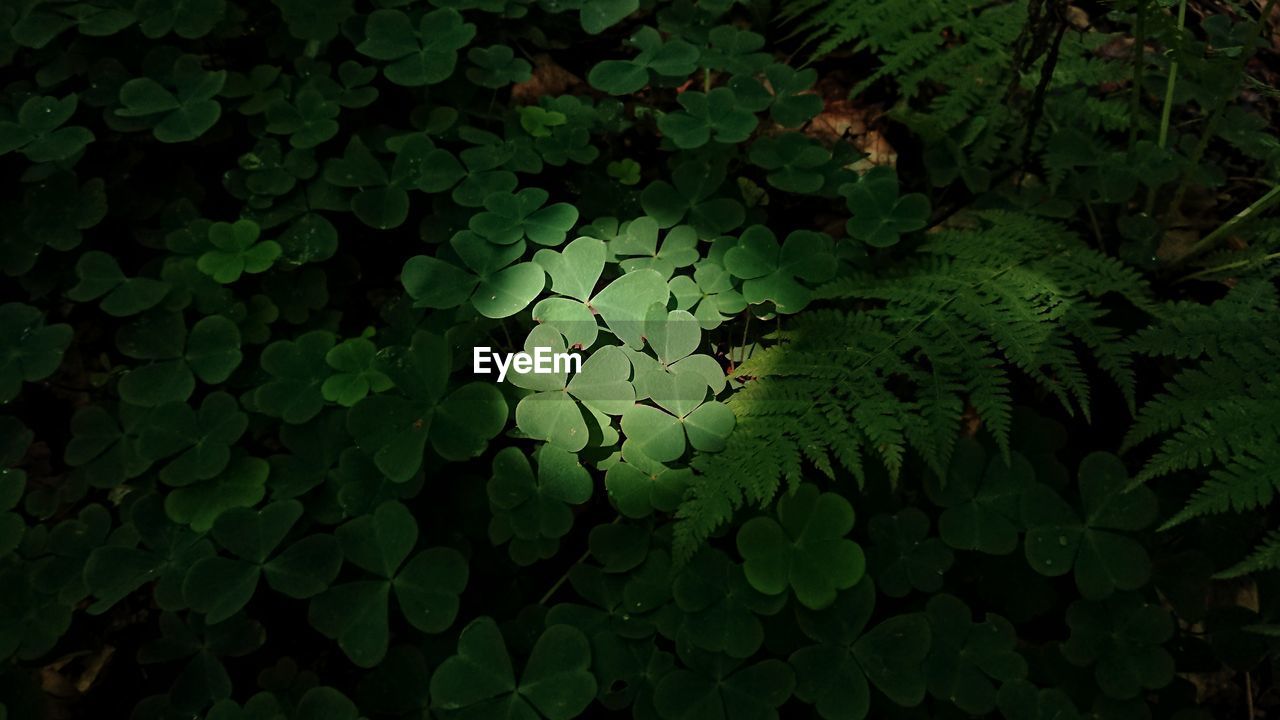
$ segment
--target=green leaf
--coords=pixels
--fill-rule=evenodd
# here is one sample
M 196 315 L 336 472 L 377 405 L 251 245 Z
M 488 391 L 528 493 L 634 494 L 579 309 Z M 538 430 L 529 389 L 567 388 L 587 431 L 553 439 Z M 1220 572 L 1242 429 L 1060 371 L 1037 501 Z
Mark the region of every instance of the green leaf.
M 226 9 L 225 0 L 140 0 L 133 10 L 140 19 L 139 28 L 146 37 L 151 38 L 163 37 L 171 32 L 185 39 L 196 39 L 209 34 L 217 23 L 223 19 Z
M 388 502 L 379 506 L 373 514 L 360 516 L 339 527 L 336 534 L 341 545 L 345 559 L 365 570 L 385 578 L 391 578 L 415 546 L 418 535 L 417 523 L 404 505 L 397 502 Z
M 365 39 L 357 45 L 357 50 L 366 56 L 389 62 L 383 69 L 384 75 L 393 83 L 411 87 L 441 83 L 452 74 L 457 62 L 457 52 L 468 44 L 475 36 L 476 26 L 463 22 L 462 16 L 451 8 L 442 8 L 423 14 L 417 29 L 402 11 L 387 9 L 376 10 L 368 16 L 365 27 Z
M 332 372 L 325 359 L 335 342 L 334 334 L 324 331 L 313 331 L 303 334 L 293 341 L 281 340 L 272 343 L 263 350 L 260 361 L 263 369 L 273 378 L 254 391 L 254 402 L 259 411 L 292 424 L 301 424 L 315 417 L 324 406 L 323 385 Z
M 771 186 L 788 192 L 801 193 L 816 193 L 824 186 L 826 176 L 821 170 L 831 159 L 831 153 L 814 141 L 799 132 L 763 137 L 753 142 L 749 154 L 751 162 L 769 171 L 766 179 Z
M 754 304 L 770 302 L 779 313 L 794 313 L 803 309 L 811 298 L 811 290 L 803 283 L 816 284 L 832 279 L 836 266 L 830 237 L 822 233 L 801 230 L 790 233 L 780 247 L 772 231 L 764 226 L 754 225 L 745 230 L 736 244 L 724 254 L 724 267 L 729 273 L 744 280 L 742 293 L 747 302 Z
M 0 155 L 14 151 L 20 152 L 30 161 L 36 163 L 61 161 L 73 157 L 96 138 L 88 128 L 78 126 L 62 127 L 70 118 L 76 109 L 78 98 L 73 93 L 60 100 L 50 97 L 34 96 L 26 100 L 18 111 L 17 122 L 0 121 Z
M 1155 520 L 1157 508 L 1155 495 L 1143 485 L 1129 490 L 1129 478 L 1122 461 L 1110 453 L 1094 452 L 1081 461 L 1078 473 L 1081 499 L 1084 513 L 1083 519 L 1053 491 L 1042 485 L 1035 485 L 1022 496 L 1022 513 L 1027 529 L 1025 544 L 1027 560 L 1037 572 L 1050 576 L 1060 576 L 1074 569 L 1076 583 L 1085 599 L 1104 599 L 1117 590 L 1134 590 L 1146 584 L 1151 574 L 1151 562 L 1144 547 L 1132 538 L 1115 531 L 1135 531 L 1145 528 Z
M 482 617 L 469 624 L 459 637 L 457 654 L 447 659 L 436 671 L 431 680 L 431 695 L 435 708 L 446 711 L 464 711 L 463 717 L 481 718 L 501 707 L 504 716 L 568 720 L 579 715 L 595 697 L 597 685 L 594 677 L 589 671 L 591 653 L 587 638 L 577 629 L 564 625 L 554 625 L 546 629 L 536 641 L 518 683 L 502 634 L 493 619 Z
M 73 334 L 71 326 L 64 324 L 44 325 L 44 315 L 34 307 L 18 303 L 7 303 L 0 306 L 0 337 L 3 349 L 0 353 L 0 403 L 8 402 L 17 396 L 24 381 L 31 382 L 42 380 L 54 373 L 61 362 L 63 353 L 71 342 Z
M 396 576 L 393 582 L 394 591 L 402 613 L 408 622 L 423 633 L 441 633 L 452 625 L 459 608 L 459 596 L 466 586 L 469 573 L 467 562 L 458 552 L 450 548 L 433 548 L 421 551 L 411 559 Z
M 596 35 L 620 22 L 639 8 L 639 0 L 585 0 L 580 11 L 580 20 L 582 28 L 591 35 Z
M 595 65 L 588 74 L 587 80 L 593 87 L 613 95 L 625 95 L 638 91 L 650 82 L 652 72 L 665 77 L 684 77 L 696 70 L 699 53 L 696 47 L 680 39 L 673 39 L 665 44 L 656 29 L 646 26 L 640 28 L 627 42 L 641 50 L 632 60 L 607 60 Z M 615 5 L 623 0 L 612 0 Z
M 865 559 L 860 546 L 845 537 L 853 527 L 854 513 L 848 502 L 835 493 L 821 493 L 812 485 L 804 484 L 778 501 L 777 520 L 766 517 L 753 518 L 741 527 L 737 536 L 737 546 L 745 561 L 746 574 L 753 587 L 769 595 L 781 594 L 791 587 L 802 606 L 818 609 L 829 605 L 835 600 L 837 591 L 854 586 L 865 574 Z
M 483 87 L 498 88 L 528 80 L 531 76 L 532 67 L 529 62 L 521 58 L 516 58 L 513 50 L 507 45 L 494 45 L 487 48 L 474 47 L 468 51 L 467 57 L 476 67 L 468 69 L 466 74 L 469 80 Z
M 645 213 L 657 221 L 660 227 L 671 227 L 686 219 L 703 238 L 715 237 L 740 226 L 745 218 L 745 208 L 734 198 L 714 197 L 724 183 L 725 171 L 722 165 L 694 160 L 680 164 L 672 174 L 672 183 L 660 180 L 646 187 L 641 196 L 641 203 Z
M 675 669 L 659 681 L 654 692 L 654 705 L 661 717 L 668 720 L 695 720 L 699 718 L 759 718 L 763 720 L 778 720 L 778 709 L 790 696 L 795 686 L 795 674 L 787 664 L 775 659 L 769 659 L 743 667 L 736 661 L 711 654 L 690 651 L 681 654 L 683 661 L 693 669 Z
M 1035 481 L 1035 470 L 1025 456 L 1015 452 L 1011 454 L 1012 465 L 1006 465 L 1001 457 L 993 457 L 986 465 L 986 471 L 982 473 L 984 453 L 976 443 L 960 443 L 953 455 L 945 484 L 931 477 L 924 487 L 930 498 L 945 509 L 939 519 L 939 532 L 942 540 L 955 549 L 974 550 L 997 555 L 1005 555 L 1016 551 L 1022 526 L 1021 497 Z
M 255 222 L 241 219 L 234 223 L 216 222 L 209 227 L 209 239 L 215 249 L 201 255 L 197 263 L 199 270 L 223 285 L 237 281 L 242 273 L 257 274 L 269 269 L 282 252 L 281 246 L 273 241 L 257 242 L 259 227 Z
M 490 539 L 496 544 L 510 541 L 512 559 L 519 564 L 528 564 L 528 550 L 548 541 L 557 541 L 570 531 L 573 523 L 572 505 L 581 505 L 590 499 L 592 492 L 591 477 L 574 454 L 554 445 L 544 444 L 535 452 L 538 470 L 536 478 L 525 455 L 518 448 L 508 447 L 498 453 L 493 462 L 493 474 L 486 487 L 493 519 L 490 525 Z
M 174 489 L 165 499 L 165 511 L 175 522 L 188 524 L 198 532 L 208 531 L 221 514 L 233 508 L 250 507 L 262 499 L 265 494 L 265 485 L 271 466 L 260 458 L 242 457 L 232 461 L 224 472 L 214 479 Z
M 721 143 L 731 144 L 745 141 L 754 130 L 758 122 L 754 113 L 739 106 L 733 91 L 726 87 L 718 87 L 706 93 L 687 91 L 676 97 L 684 111 L 665 114 L 658 121 L 659 130 L 679 148 L 688 149 L 700 147 L 713 139 Z
M 1157 690 L 1169 684 L 1174 678 L 1174 660 L 1161 645 L 1170 639 L 1175 627 L 1166 609 L 1146 602 L 1136 593 L 1118 593 L 1103 601 L 1078 600 L 1067 608 L 1066 619 L 1072 635 L 1062 647 L 1062 654 L 1072 663 L 1079 666 L 1094 665 L 1094 676 L 1099 688 L 1109 697 L 1121 700 L 1136 697 L 1145 690 Z
M 929 692 L 937 699 L 951 702 L 970 715 L 982 715 L 995 709 L 997 702 L 996 682 L 1004 683 L 1024 679 L 1028 670 L 1026 661 L 1016 651 L 1017 638 L 1013 626 L 1002 617 L 990 613 L 982 623 L 973 623 L 969 608 L 959 599 L 951 595 L 939 594 L 930 599 L 926 610 L 932 629 L 932 645 L 925 669 Z
M 896 172 L 890 168 L 879 166 L 869 171 L 855 183 L 845 184 L 840 189 L 853 216 L 847 223 L 847 232 L 853 237 L 875 247 L 886 247 L 896 244 L 902 234 L 922 229 L 927 224 L 930 213 L 930 206 L 926 197 L 918 192 L 900 196 Z
M 871 570 L 884 594 L 890 597 L 904 597 L 913 589 L 928 593 L 937 592 L 943 585 L 943 575 L 954 563 L 954 554 L 939 538 L 929 536 L 929 517 L 916 508 L 908 507 L 893 515 L 878 515 L 869 522 L 869 531 L 874 543 L 870 552 Z
M 118 116 L 141 118 L 152 127 L 153 135 L 162 143 L 188 142 L 201 136 L 213 127 L 221 115 L 221 105 L 214 99 L 222 89 L 227 79 L 226 71 L 204 71 L 197 56 L 183 55 L 177 59 L 164 84 L 149 77 L 131 79 L 120 86 L 119 99 L 123 107 L 115 111 Z

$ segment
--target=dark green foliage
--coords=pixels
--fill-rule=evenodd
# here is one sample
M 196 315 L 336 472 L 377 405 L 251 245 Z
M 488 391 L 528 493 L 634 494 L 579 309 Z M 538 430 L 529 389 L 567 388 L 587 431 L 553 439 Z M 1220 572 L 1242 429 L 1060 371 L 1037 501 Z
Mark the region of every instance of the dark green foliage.
M 22 0 L 0 6 L 0 273 L 0 719 L 103 716 L 164 719 L 715 720 L 958 718 L 1141 720 L 1275 715 L 1279 627 L 1280 225 L 1266 217 L 1279 200 L 1273 29 L 1254 3 L 814 0 L 733 3 L 722 0 L 270 0 Z M 577 354 L 581 367 L 479 369 L 476 351 Z

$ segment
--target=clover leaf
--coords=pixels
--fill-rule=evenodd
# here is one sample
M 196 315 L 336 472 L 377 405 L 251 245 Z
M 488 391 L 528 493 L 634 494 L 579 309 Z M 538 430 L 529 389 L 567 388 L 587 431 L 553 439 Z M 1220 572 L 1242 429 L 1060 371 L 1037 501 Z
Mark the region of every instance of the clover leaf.
M 336 37 L 342 24 L 353 14 L 353 0 L 273 0 L 273 4 L 279 8 L 291 34 L 296 38 L 304 40 L 329 41 Z
M 89 555 L 84 568 L 84 581 L 90 592 L 97 600 L 87 608 L 91 615 L 101 614 L 145 584 L 155 581 L 154 598 L 161 609 L 179 609 L 185 605 L 181 590 L 182 583 L 189 568 L 200 559 L 215 553 L 212 544 L 199 533 L 173 522 L 165 513 L 162 500 L 153 493 L 138 499 L 124 511 L 123 523 L 112 535 L 113 541 L 95 548 Z
M 597 292 L 593 292 L 602 274 L 607 255 L 607 246 L 602 240 L 582 236 L 569 243 L 562 251 L 540 250 L 533 260 L 547 270 L 552 280 L 552 292 L 568 297 L 547 298 L 535 305 L 533 312 L 536 321 L 554 326 L 564 334 L 571 345 L 585 348 L 594 345 L 598 330 L 595 318 L 598 314 L 607 328 L 629 347 L 640 348 L 643 344 L 643 324 L 646 310 L 654 303 L 665 304 L 669 298 L 667 283 L 657 271 L 643 268 L 621 275 Z
M 441 83 L 452 74 L 457 61 L 457 52 L 471 42 L 476 33 L 476 26 L 463 21 L 462 15 L 452 8 L 441 8 L 424 14 L 415 28 L 409 16 L 399 10 L 389 9 L 376 10 L 369 14 L 365 26 L 365 39 L 357 45 L 357 51 L 375 59 L 390 62 L 383 69 L 384 76 L 395 84 L 412 87 Z
M 646 187 L 641 196 L 641 204 L 646 214 L 658 222 L 661 228 L 671 227 L 685 220 L 696 228 L 702 237 L 714 237 L 740 226 L 745 218 L 745 210 L 740 202 L 732 198 L 713 197 L 720 189 L 726 177 L 723 166 L 697 160 L 690 160 L 679 165 L 672 174 L 672 184 L 660 179 Z
M 660 463 L 676 460 L 684 454 L 687 442 L 696 450 L 711 452 L 722 450 L 736 422 L 735 416 L 727 406 L 714 399 L 707 401 L 708 391 L 713 396 L 724 387 L 724 374 L 717 362 L 708 355 L 691 355 L 701 341 L 701 328 L 692 314 L 680 310 L 667 312 L 662 304 L 652 304 L 647 314 L 644 328 L 646 340 L 657 356 L 657 361 L 640 354 L 631 354 L 637 400 L 651 400 L 656 406 L 635 404 L 622 414 L 622 430 L 628 441 L 623 448 L 632 448 Z
M 1146 602 L 1138 593 L 1118 593 L 1102 601 L 1078 600 L 1067 608 L 1066 621 L 1071 630 L 1070 638 L 1062 645 L 1062 653 L 1073 664 L 1083 667 L 1094 664 L 1094 676 L 1099 688 L 1109 697 L 1121 700 L 1136 697 L 1144 690 L 1157 690 L 1169 684 L 1174 678 L 1174 660 L 1161 645 L 1173 636 L 1174 624 L 1165 608 Z
M 562 113 L 545 109 L 539 106 L 534 105 L 519 108 L 518 112 L 521 126 L 532 138 L 544 138 L 551 137 L 553 133 L 552 128 L 566 125 L 568 121 L 567 117 Z
M 493 318 L 508 317 L 524 309 L 545 288 L 546 274 L 539 265 L 529 262 L 510 264 L 524 255 L 525 244 L 522 240 L 507 246 L 495 246 L 474 233 L 463 231 L 452 236 L 450 243 L 454 251 L 475 275 L 434 256 L 415 256 L 406 261 L 400 278 L 416 307 L 446 308 L 459 306 L 469 300 L 479 314 Z
M 676 640 L 678 645 L 688 641 L 701 650 L 724 653 L 733 658 L 744 659 L 754 655 L 764 642 L 764 629 L 757 615 L 774 615 L 785 607 L 786 597 L 782 595 L 766 595 L 752 588 L 740 566 L 733 564 L 725 554 L 705 547 L 675 576 L 672 586 L 673 599 L 682 613 L 681 622 L 675 628 L 663 627 L 663 633 Z
M 687 91 L 679 95 L 677 99 L 684 111 L 665 114 L 658 121 L 658 129 L 680 149 L 691 149 L 701 147 L 712 139 L 720 143 L 730 144 L 744 142 L 756 128 L 758 121 L 754 113 L 739 106 L 733 90 L 727 87 L 718 87 L 707 92 Z
M 204 558 L 192 565 L 183 582 L 183 594 L 192 608 L 205 614 L 207 623 L 217 623 L 232 616 L 248 603 L 257 587 L 260 575 L 264 575 L 272 588 L 290 597 L 302 599 L 322 592 L 337 576 L 342 560 L 337 541 L 330 535 L 313 535 L 300 540 L 281 552 L 275 551 L 303 513 L 302 505 L 292 499 L 270 504 L 258 510 L 242 507 L 223 512 L 212 525 L 211 535 L 215 541 L 234 555 L 235 559 L 217 555 Z
M 195 323 L 188 332 L 182 317 L 179 313 L 153 311 L 136 318 L 117 332 L 117 346 L 126 356 L 151 362 L 131 369 L 120 378 L 117 389 L 122 399 L 136 405 L 151 407 L 174 401 L 185 401 L 195 389 L 195 376 L 212 385 L 224 382 L 241 362 L 240 333 L 234 322 L 224 317 L 215 315 L 203 318 Z
M 337 372 L 325 380 L 321 387 L 321 393 L 325 400 L 347 407 L 352 406 L 371 392 L 378 393 L 389 389 L 394 385 L 389 377 L 374 367 L 377 349 L 371 341 L 362 337 L 349 339 L 331 348 L 325 355 L 325 362 Z
M 842 185 L 839 191 L 845 196 L 847 206 L 854 216 L 846 223 L 849 235 L 874 247 L 887 247 L 896 244 L 902 234 L 923 229 L 929 220 L 930 206 L 926 197 L 918 192 L 900 196 L 897 174 L 893 169 L 880 166 L 870 170 L 856 182 Z
M 823 111 L 823 99 L 811 89 L 818 77 L 817 71 L 812 68 L 797 70 L 785 64 L 775 63 L 768 66 L 764 71 L 770 90 L 774 97 L 772 106 L 770 110 L 772 118 L 781 125 L 788 128 L 800 127 Z
M 114 317 L 125 317 L 145 311 L 157 305 L 168 294 L 170 283 L 145 277 L 127 278 L 112 255 L 98 251 L 90 251 L 81 255 L 75 269 L 79 283 L 67 292 L 67 297 L 78 302 L 86 302 L 102 297 L 99 307 L 106 313 Z
M 651 27 L 645 26 L 638 29 L 627 42 L 641 51 L 631 60 L 606 60 L 595 65 L 588 74 L 587 79 L 591 86 L 613 95 L 626 95 L 641 89 L 651 81 L 651 72 L 663 77 L 681 77 L 689 75 L 696 69 L 699 53 L 696 47 L 677 38 L 664 43 L 658 31 Z
M 743 279 L 742 293 L 747 302 L 753 304 L 771 302 L 777 311 L 783 313 L 794 313 L 803 309 L 811 298 L 811 291 L 801 280 L 811 284 L 821 283 L 832 278 L 836 269 L 831 238 L 823 233 L 799 230 L 791 232 L 780 246 L 771 229 L 761 225 L 753 225 L 743 232 L 736 245 L 724 254 L 724 268 L 735 277 Z
M 467 58 L 476 66 L 467 70 L 467 78 L 477 85 L 489 88 L 500 88 L 515 83 L 524 82 L 530 78 L 532 67 L 529 62 L 521 58 L 516 58 L 513 50 L 507 45 L 493 45 L 487 48 L 472 47 L 467 54 Z
M 838 590 L 854 587 L 865 573 L 865 557 L 859 545 L 846 537 L 854 525 L 854 511 L 846 499 L 834 493 L 820 493 L 814 485 L 802 484 L 795 491 L 780 498 L 777 504 L 777 520 L 764 516 L 751 519 L 740 528 L 737 537 L 737 547 L 745 562 L 746 575 L 753 587 L 769 595 L 785 593 L 790 588 L 803 606 L 819 610 L 835 602 Z
M 1068 695 L 1058 688 L 1040 689 L 1026 680 L 1016 680 L 1002 685 L 997 695 L 998 706 L 1003 716 L 1009 720 L 1042 720 L 1050 718 L 1054 720 L 1080 720 L 1081 717 Z
M 624 517 L 643 518 L 655 512 L 671 512 L 677 507 L 693 477 L 692 471 L 687 468 L 671 467 L 650 458 L 631 445 L 620 452 L 617 460 L 607 467 L 605 478 L 605 488 L 610 499 Z
M 78 97 L 73 93 L 59 100 L 51 97 L 34 96 L 26 100 L 19 109 L 16 122 L 0 120 L 0 155 L 15 151 L 20 152 L 29 160 L 36 163 L 60 161 L 74 156 L 96 137 L 86 128 L 79 126 L 63 127 L 73 114 L 78 104 Z
M 983 470 L 985 456 L 980 444 L 972 441 L 962 441 L 953 453 L 945 482 L 932 476 L 926 481 L 925 490 L 933 502 L 945 508 L 939 519 L 939 533 L 943 541 L 952 548 L 1001 555 L 1012 553 L 1018 546 L 1019 533 L 1022 529 L 1021 499 L 1024 492 L 1035 483 L 1035 470 L 1025 456 L 1012 452 L 1008 466 L 1001 457 L 992 457 Z
M 590 443 L 594 435 L 598 443 L 601 429 L 609 424 L 608 416 L 620 415 L 634 403 L 634 390 L 630 382 L 632 365 L 618 347 L 604 346 L 595 351 L 582 362 L 580 370 L 570 379 L 565 371 L 553 374 L 526 374 L 512 373 L 507 376 L 514 385 L 538 391 L 521 399 L 516 408 L 516 424 L 526 435 L 548 442 L 570 452 L 578 452 Z M 550 326 L 542 325 L 532 330 L 525 344 L 525 352 L 533 353 L 538 348 L 548 348 L 552 354 L 565 352 L 564 337 Z
M 301 149 L 313 148 L 334 137 L 339 132 L 339 124 L 335 119 L 340 113 L 339 102 L 328 98 L 312 84 L 297 90 L 291 101 L 281 98 L 270 104 L 266 111 L 268 132 L 289 135 L 291 147 Z
M 631 186 L 635 185 L 639 182 L 641 175 L 641 165 L 636 161 L 629 158 L 625 158 L 621 160 L 609 162 L 606 167 L 606 172 L 609 176 L 624 185 Z
M 386 654 L 389 642 L 388 603 L 393 592 L 402 615 L 412 626 L 425 633 L 440 633 L 451 625 L 458 611 L 458 596 L 466 586 L 469 570 L 466 560 L 454 549 L 440 547 L 423 550 L 409 558 L 418 540 L 418 526 L 409 510 L 401 503 L 392 501 L 380 504 L 373 513 L 354 518 L 338 528 L 336 534 L 346 560 L 370 574 L 369 578 L 332 586 L 311 600 L 309 614 L 310 623 L 319 631 L 336 640 L 346 655 L 358 666 L 368 668 L 378 664 Z
M 752 163 L 770 171 L 766 177 L 767 182 L 774 187 L 788 192 L 801 193 L 817 193 L 825 183 L 825 174 L 815 169 L 825 166 L 831 159 L 831 153 L 819 144 L 800 133 L 793 132 L 759 138 L 752 144 L 749 155 Z
M 131 79 L 120 86 L 119 99 L 123 107 L 115 111 L 116 115 L 127 118 L 139 118 L 152 129 L 154 137 L 162 143 L 176 143 L 194 140 L 212 128 L 221 114 L 221 105 L 214 99 L 222 89 L 227 77 L 226 71 L 204 71 L 198 57 L 191 55 L 183 55 L 177 59 L 164 84 L 150 77 Z
M 485 211 L 472 216 L 469 226 L 472 231 L 491 242 L 502 245 L 510 245 L 526 237 L 539 245 L 555 246 L 563 243 L 569 231 L 578 221 L 578 209 L 567 203 L 556 203 L 544 206 L 550 194 L 539 188 L 526 188 L 515 194 L 505 193 L 493 193 L 486 197 L 484 203 Z
M 1012 625 L 1002 617 L 990 613 L 981 623 L 973 622 L 970 610 L 963 601 L 949 594 L 940 594 L 930 598 L 926 611 L 932 630 L 932 644 L 925 666 L 925 673 L 929 693 L 937 699 L 949 701 L 970 715 L 983 715 L 996 708 L 998 691 L 992 681 L 1003 683 L 1024 679 L 1028 671 L 1027 663 L 1016 650 L 1017 637 Z
M 730 25 L 721 25 L 711 29 L 708 35 L 710 46 L 701 53 L 700 64 L 704 67 L 712 70 L 729 72 L 735 75 L 749 75 L 758 72 L 771 61 L 770 54 L 763 52 L 757 52 L 765 46 L 765 39 L 762 35 Z
M 216 222 L 209 226 L 208 239 L 215 249 L 206 252 L 199 257 L 197 267 L 216 281 L 223 284 L 235 282 L 243 272 L 254 274 L 263 272 L 269 269 L 282 252 L 281 246 L 272 240 L 257 242 L 260 231 L 259 226 L 253 221 L 241 219 L 233 223 Z
M 571 506 L 584 504 L 591 498 L 592 478 L 574 454 L 551 444 L 544 444 L 534 452 L 538 468 L 536 478 L 525 454 L 515 447 L 505 448 L 496 455 L 493 462 L 493 474 L 486 487 L 492 518 L 489 528 L 489 539 L 496 545 L 509 542 L 508 552 L 518 565 L 529 565 L 538 560 L 552 557 L 559 546 L 559 539 L 568 533 L 572 526 L 574 517 Z
M 278 417 L 291 424 L 305 423 L 315 417 L 324 406 L 323 385 L 333 373 L 326 360 L 336 341 L 332 333 L 316 330 L 304 334 L 293 340 L 278 340 L 265 347 L 260 357 L 261 366 L 272 378 L 254 391 L 253 400 L 258 411 L 273 417 Z
M 141 0 L 134 6 L 134 12 L 139 16 L 139 28 L 147 38 L 160 38 L 171 32 L 185 39 L 193 39 L 202 37 L 210 33 L 218 22 L 222 20 L 226 11 L 226 0 Z
M 666 720 L 696 720 L 700 718 L 754 718 L 778 720 L 778 709 L 792 694 L 796 681 L 792 668 L 780 660 L 770 659 L 744 666 L 742 661 L 722 655 L 688 648 L 679 653 L 684 667 L 678 667 L 662 678 L 655 687 L 653 703 L 660 717 Z
M 929 517 L 915 508 L 906 508 L 895 515 L 878 515 L 869 522 L 869 530 L 873 543 L 870 553 L 871 567 L 883 593 L 890 597 L 904 597 L 913 589 L 930 593 L 938 591 L 942 587 L 944 574 L 954 562 L 954 554 L 939 538 L 929 536 Z
M 176 522 L 189 525 L 198 532 L 208 531 L 223 512 L 240 507 L 251 507 L 264 498 L 267 478 L 270 472 L 270 466 L 265 460 L 255 457 L 239 456 L 232 459 L 223 471 L 214 478 L 184 485 L 173 490 L 165 497 L 165 512 Z
M 1110 453 L 1094 452 L 1082 459 L 1078 470 L 1079 486 L 1083 515 L 1079 514 L 1057 494 L 1044 485 L 1033 485 L 1022 497 L 1022 515 L 1027 528 L 1025 547 L 1027 560 L 1038 573 L 1053 577 L 1065 574 L 1074 568 L 1076 584 L 1084 598 L 1099 599 L 1109 596 L 1116 590 L 1134 590 L 1146 584 L 1151 574 L 1151 562 L 1144 547 L 1135 540 L 1116 531 L 1138 531 L 1155 521 L 1157 505 L 1154 493 L 1143 485 L 1129 490 L 1128 474 L 1121 460 Z
M 72 328 L 65 324 L 45 325 L 43 314 L 36 308 L 20 303 L 6 303 L 0 306 L 0 368 L 0 403 L 8 402 L 18 395 L 23 382 L 34 382 L 45 379 L 54 373 L 61 362 L 63 354 L 73 338 Z
M 647 217 L 641 217 L 627 224 L 625 231 L 609 245 L 610 252 L 617 258 L 623 271 L 629 273 L 639 269 L 652 269 L 669 280 L 676 269 L 692 265 L 699 257 L 697 232 L 692 227 L 683 225 L 672 228 L 666 232 L 660 247 L 658 243 L 659 227 L 654 219 Z
M 388 148 L 397 154 L 389 172 L 358 136 L 353 136 L 346 147 L 343 157 L 330 160 L 325 166 L 324 179 L 335 186 L 358 189 L 350 201 L 350 210 L 363 222 L 371 227 L 384 230 L 400 226 L 407 219 L 409 208 L 409 188 L 435 193 L 451 187 L 466 174 L 452 154 L 435 146 L 424 134 L 401 136 L 387 143 Z
M 932 643 L 930 624 L 923 612 L 892 616 L 869 630 L 864 630 L 875 606 L 875 591 L 869 578 L 839 593 L 834 603 L 820 611 L 800 609 L 797 616 L 801 630 L 817 644 L 801 648 L 791 655 L 790 663 L 798 672 L 797 698 L 814 705 L 819 715 L 827 720 L 861 720 L 868 715 L 870 703 L 869 680 L 896 704 L 909 707 L 919 705 L 925 697 L 926 683 L 923 667 Z
M 139 435 L 138 449 L 142 456 L 149 461 L 177 455 L 159 471 L 159 480 L 171 486 L 181 486 L 213 478 L 225 469 L 231 458 L 231 446 L 243 435 L 248 425 L 248 416 L 240 410 L 235 398 L 224 392 L 213 392 L 203 399 L 198 412 L 184 402 L 169 403 L 158 407 L 148 415 Z
M 636 11 L 639 7 L 639 0 L 582 0 L 579 16 L 581 27 L 589 34 L 596 35 L 617 24 Z
M 449 347 L 441 337 L 425 331 L 417 331 L 408 347 L 392 346 L 379 350 L 375 368 L 391 379 L 397 392 L 366 397 L 353 406 L 348 415 L 348 429 L 361 449 L 371 454 L 378 468 L 394 482 L 406 482 L 421 468 L 428 438 L 433 449 L 446 460 L 462 460 L 482 454 L 491 439 L 503 430 L 508 416 L 508 407 L 502 395 L 492 383 L 474 381 L 447 392 L 451 363 Z
M 730 316 L 737 314 L 747 307 L 746 299 L 734 288 L 732 277 L 720 264 L 707 260 L 695 263 L 693 276 L 675 276 L 670 283 L 670 290 L 678 309 L 692 312 L 704 330 L 716 329 Z
M 500 716 L 504 717 L 555 720 L 568 720 L 582 713 L 595 697 L 597 686 L 595 678 L 589 670 L 591 659 L 590 645 L 581 631 L 567 625 L 551 625 L 536 639 L 518 681 L 501 631 L 490 617 L 481 617 L 470 623 L 459 635 L 457 653 L 442 663 L 431 679 L 430 692 L 435 707 L 443 711 L 463 711 L 460 717 L 479 718 Z

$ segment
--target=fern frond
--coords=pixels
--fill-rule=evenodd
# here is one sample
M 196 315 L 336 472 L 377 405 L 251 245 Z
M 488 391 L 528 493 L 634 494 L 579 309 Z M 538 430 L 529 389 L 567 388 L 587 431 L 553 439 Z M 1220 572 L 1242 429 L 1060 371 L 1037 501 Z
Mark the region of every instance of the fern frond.
M 1218 579 L 1229 579 L 1267 570 L 1275 570 L 1280 569 L 1280 530 L 1274 530 L 1247 558 L 1234 566 L 1214 575 Z
M 1174 376 L 1163 392 L 1141 408 L 1124 442 L 1126 449 L 1157 437 L 1161 441 L 1135 480 L 1141 482 L 1178 472 L 1200 473 L 1206 478 L 1179 513 L 1165 524 L 1166 528 L 1206 515 L 1260 510 L 1270 505 L 1280 493 L 1280 315 L 1273 280 L 1255 277 L 1242 280 L 1223 297 L 1213 304 L 1176 303 L 1160 311 L 1161 322 L 1135 336 L 1128 344 L 1134 351 L 1149 355 L 1197 361 Z M 1227 572 L 1237 575 L 1272 566 L 1275 557 L 1263 549 Z
M 737 370 L 739 378 L 751 378 L 728 401 L 739 422 L 724 452 L 698 456 L 692 463 L 698 475 L 678 514 L 677 557 L 687 557 L 707 535 L 741 506 L 769 503 L 784 480 L 795 483 L 809 466 L 829 478 L 841 467 L 864 483 L 863 454 L 874 455 L 895 481 L 912 451 L 938 473 L 948 465 L 966 407 L 973 407 L 1007 457 L 1012 412 L 1008 375 L 1014 367 L 1060 398 L 1065 407 L 1089 411 L 1089 389 L 1080 348 L 1131 394 L 1133 385 L 1126 345 L 1116 342 L 1118 332 L 1104 325 L 1100 296 L 1116 293 L 1146 307 L 1152 302 L 1140 276 L 1097 254 L 1066 229 L 1042 219 L 994 211 L 971 216 L 972 226 L 932 234 L 916 259 L 887 274 L 844 276 L 814 293 L 833 306 L 801 313 L 778 335 L 779 343 L 756 353 Z

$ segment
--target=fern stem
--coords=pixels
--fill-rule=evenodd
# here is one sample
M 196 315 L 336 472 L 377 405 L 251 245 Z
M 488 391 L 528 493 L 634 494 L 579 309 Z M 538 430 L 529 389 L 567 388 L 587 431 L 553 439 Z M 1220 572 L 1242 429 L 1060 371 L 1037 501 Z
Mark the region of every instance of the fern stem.
M 1280 199 L 1280 184 L 1278 184 L 1256 201 L 1238 213 L 1222 225 L 1196 242 L 1184 253 L 1170 263 L 1170 267 L 1177 267 L 1215 245 L 1219 240 L 1247 220 L 1266 211 Z
M 1135 39 L 1133 76 L 1131 92 L 1131 107 L 1130 130 L 1128 144 L 1130 151 L 1134 147 L 1138 138 L 1140 121 L 1143 71 L 1145 63 L 1146 20 L 1147 0 L 1137 0 L 1136 14 L 1134 30 Z

